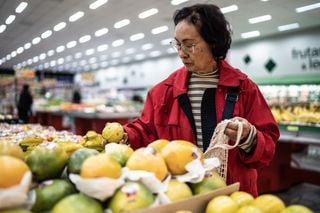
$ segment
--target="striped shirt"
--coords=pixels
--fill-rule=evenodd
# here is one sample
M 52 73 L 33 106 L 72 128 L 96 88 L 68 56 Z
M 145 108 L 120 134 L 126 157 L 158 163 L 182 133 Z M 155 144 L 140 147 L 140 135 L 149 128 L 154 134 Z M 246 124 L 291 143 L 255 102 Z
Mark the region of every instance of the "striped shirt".
M 201 116 L 201 103 L 203 95 L 206 89 L 211 88 L 217 88 L 217 85 L 219 78 L 218 70 L 215 70 L 215 71 L 208 73 L 203 74 L 193 73 L 191 75 L 188 86 L 188 94 L 189 98 L 195 123 L 197 143 L 198 147 L 203 149 L 203 139 L 202 135 Z

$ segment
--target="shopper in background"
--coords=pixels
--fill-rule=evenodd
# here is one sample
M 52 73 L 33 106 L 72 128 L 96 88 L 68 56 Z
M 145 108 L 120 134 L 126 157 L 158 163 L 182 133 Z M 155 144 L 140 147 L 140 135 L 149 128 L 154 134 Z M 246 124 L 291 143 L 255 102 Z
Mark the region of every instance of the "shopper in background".
M 73 92 L 72 99 L 72 103 L 81 103 L 81 99 L 82 99 L 79 89 L 75 89 Z
M 17 109 L 18 107 L 18 113 L 19 121 L 23 123 L 29 123 L 29 117 L 32 113 L 32 107 L 31 109 L 33 102 L 33 98 L 30 92 L 28 84 L 24 84 L 21 92 L 19 97 L 18 104 Z
M 227 184 L 240 182 L 240 190 L 246 191 L 256 196 L 258 195 L 257 186 L 257 169 L 270 163 L 274 155 L 276 143 L 279 137 L 278 127 L 268 106 L 257 85 L 239 70 L 231 66 L 224 60 L 231 45 L 231 34 L 229 24 L 217 6 L 210 4 L 197 4 L 193 6 L 183 8 L 174 14 L 175 36 L 172 45 L 177 51 L 184 66 L 174 72 L 166 79 L 153 87 L 148 93 L 141 116 L 132 122 L 125 125 L 125 130 L 128 136 L 128 142 L 135 149 L 147 145 L 157 139 L 183 139 L 195 143 L 205 151 L 209 144 L 216 125 L 224 119 L 231 119 L 224 132 L 230 139 L 229 144 L 233 144 L 236 139 L 238 127 L 237 120 L 243 123 L 243 130 L 239 146 L 234 149 L 228 151 Z

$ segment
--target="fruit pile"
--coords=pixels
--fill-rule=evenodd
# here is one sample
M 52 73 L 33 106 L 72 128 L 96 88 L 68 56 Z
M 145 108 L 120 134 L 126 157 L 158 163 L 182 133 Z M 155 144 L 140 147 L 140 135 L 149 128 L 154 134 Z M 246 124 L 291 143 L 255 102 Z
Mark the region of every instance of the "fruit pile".
M 192 196 L 209 192 L 226 186 L 224 179 L 212 169 L 204 169 L 205 160 L 202 151 L 190 142 L 182 140 L 169 141 L 164 139 L 157 140 L 145 147 L 138 149 L 134 151 L 130 146 L 121 143 L 126 136 L 121 125 L 117 123 L 107 123 L 101 134 L 89 130 L 86 135 L 80 138 L 69 133 L 61 133 L 38 126 L 24 125 L 19 127 L 14 125 L 11 129 L 7 126 L 1 130 L 0 139 L 0 212 L 10 212 L 13 208 L 18 212 L 33 212 L 74 213 L 101 213 L 108 210 L 114 213 L 132 211 L 186 199 Z M 217 201 L 213 199 L 208 205 L 207 213 L 220 212 L 227 212 L 227 208 L 232 210 L 228 212 L 236 212 L 241 209 L 243 205 L 252 208 L 269 206 L 260 203 L 273 202 L 272 200 L 259 201 L 258 197 L 253 201 L 252 196 L 242 194 L 222 197 Z M 283 203 L 270 208 L 284 209 Z M 29 133 L 14 139 L 14 135 L 22 135 L 23 130 Z M 280 212 L 267 209 L 267 212 Z
M 217 196 L 212 199 L 207 205 L 206 209 L 206 213 L 312 213 L 312 210 L 302 205 L 290 205 L 286 207 L 284 203 L 281 199 L 274 195 L 270 194 L 264 194 L 259 196 L 255 198 L 250 194 L 242 191 L 236 191 L 238 192 L 233 192 L 230 196 L 224 195 Z

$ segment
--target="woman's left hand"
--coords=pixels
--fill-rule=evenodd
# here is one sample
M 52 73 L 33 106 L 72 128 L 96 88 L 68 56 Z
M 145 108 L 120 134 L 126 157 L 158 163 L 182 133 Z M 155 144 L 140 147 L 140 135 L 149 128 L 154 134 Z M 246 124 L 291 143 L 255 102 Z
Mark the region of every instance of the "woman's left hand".
M 238 125 L 239 127 L 238 122 L 241 122 L 243 125 L 243 129 L 241 137 L 241 141 L 245 141 L 247 138 L 250 132 L 251 128 L 251 124 L 245 119 L 241 117 L 235 117 L 229 120 L 232 121 L 228 123 L 226 128 L 224 132 L 232 141 L 236 141 L 237 137 Z

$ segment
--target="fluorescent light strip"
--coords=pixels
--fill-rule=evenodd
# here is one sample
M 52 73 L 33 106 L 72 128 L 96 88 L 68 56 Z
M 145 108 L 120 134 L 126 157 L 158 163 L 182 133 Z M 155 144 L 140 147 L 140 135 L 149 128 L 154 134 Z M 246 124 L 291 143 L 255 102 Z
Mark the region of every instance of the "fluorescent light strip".
M 15 20 L 16 16 L 14 15 L 9 15 L 7 19 L 6 18 L 5 22 L 8 26 L 10 24 Z
M 252 38 L 252 37 L 256 37 L 260 36 L 260 32 L 258 31 L 252 31 L 250 32 L 242 33 L 241 36 L 243 39 Z
M 104 45 L 100 45 L 97 47 L 97 51 L 100 52 L 104 51 L 108 49 L 108 45 L 106 44 L 102 44 Z
M 77 41 L 74 40 L 69 42 L 66 44 L 67 49 L 68 48 L 72 48 L 76 46 L 77 45 Z
M 0 33 L 3 33 L 6 29 L 6 25 L 2 24 L 4 25 L 0 25 Z
M 119 21 L 114 24 L 114 28 L 119 29 L 117 28 L 121 28 L 129 24 L 130 24 L 130 20 L 128 19 L 124 19 L 120 21 Z
M 305 12 L 311 10 L 316 9 L 320 7 L 320 3 L 316 3 L 314 4 L 308 5 L 301 7 L 295 9 L 297 13 Z
M 69 17 L 69 21 L 71 22 L 75 22 L 76 21 L 84 16 L 84 12 L 80 11 L 77 12 Z
M 108 28 L 104 28 L 100 29 L 95 32 L 95 36 L 98 37 L 99 37 L 108 33 Z
M 142 45 L 141 49 L 144 50 L 148 50 L 153 48 L 155 46 L 153 44 L 149 43 Z
M 172 38 L 168 38 L 168 39 L 161 40 L 160 44 L 161 43 L 163 45 L 170 45 L 170 43 L 173 39 Z
M 281 31 L 285 31 L 299 28 L 299 24 L 297 23 L 291 23 L 293 24 L 281 25 L 283 26 L 278 26 L 278 30 Z
M 108 0 L 98 0 L 94 2 L 89 5 L 89 8 L 93 10 L 98 8 L 104 4 L 108 2 Z
M 130 40 L 133 41 L 139 40 L 145 37 L 146 36 L 142 33 L 138 33 L 130 36 Z
M 143 19 L 156 14 L 160 11 L 156 8 L 152 8 L 152 9 L 147 10 L 139 14 L 138 17 L 141 19 Z
M 58 24 L 54 26 L 53 30 L 55 31 L 59 31 L 66 27 L 66 23 L 65 22 L 62 22 L 58 23 Z
M 32 40 L 32 44 L 35 45 L 39 43 L 40 43 L 41 39 L 40 37 L 37 37 Z
M 225 14 L 231 12 L 238 10 L 238 6 L 236 5 L 232 5 L 230 6 L 221 8 L 221 10 L 220 8 L 221 12 Z
M 90 40 L 91 40 L 91 36 L 90 35 L 86 35 L 81 37 L 80 36 L 79 41 L 80 43 L 84 43 Z
M 158 34 L 163 32 L 168 31 L 169 27 L 168 29 L 168 26 L 161 26 L 156 28 L 155 28 L 151 30 L 151 33 L 154 34 Z
M 20 13 L 24 11 L 28 4 L 27 2 L 21 2 L 15 10 L 16 13 Z
M 189 0 L 172 0 L 171 3 L 173 5 L 178 5 L 186 2 Z
M 124 44 L 124 40 L 122 39 L 118 39 L 120 40 L 116 40 L 112 42 L 112 46 L 115 47 L 116 47 L 120 46 Z
M 50 30 L 49 30 L 45 31 L 45 32 L 41 34 L 41 38 L 44 39 L 50 37 L 52 35 L 52 31 Z
M 251 18 L 248 20 L 250 24 L 254 24 L 262 22 L 271 20 L 272 19 L 271 15 L 264 15 L 262 16 Z

